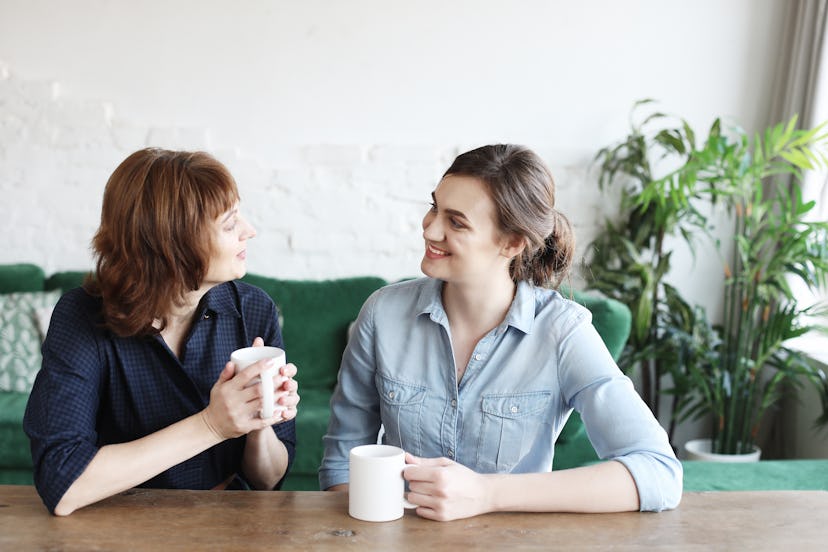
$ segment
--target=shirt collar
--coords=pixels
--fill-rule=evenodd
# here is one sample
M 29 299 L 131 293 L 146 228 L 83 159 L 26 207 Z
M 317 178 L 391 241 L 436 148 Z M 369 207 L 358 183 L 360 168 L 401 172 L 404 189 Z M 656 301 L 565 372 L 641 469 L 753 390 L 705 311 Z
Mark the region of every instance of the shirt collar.
M 521 331 L 526 334 L 530 334 L 535 320 L 535 298 L 534 287 L 529 283 L 525 281 L 518 282 L 515 297 L 504 321 L 504 325 L 509 325 Z
M 200 317 L 203 317 L 211 313 L 231 315 L 238 318 L 242 316 L 236 305 L 234 290 L 235 287 L 230 281 L 216 286 L 209 290 L 202 299 L 199 310 Z
M 421 287 L 416 306 L 416 315 L 429 314 L 432 320 L 443 325 L 447 325 L 447 316 L 444 310 L 441 297 L 443 282 L 442 280 L 431 278 L 427 278 L 425 284 Z
M 503 322 L 500 327 L 511 326 L 526 334 L 530 334 L 534 323 L 535 315 L 535 297 L 533 285 L 521 280 L 517 285 L 515 297 Z M 416 311 L 418 315 L 429 314 L 432 320 L 443 325 L 448 323 L 446 314 L 442 304 L 441 295 L 443 280 L 429 278 L 422 288 L 416 304 Z

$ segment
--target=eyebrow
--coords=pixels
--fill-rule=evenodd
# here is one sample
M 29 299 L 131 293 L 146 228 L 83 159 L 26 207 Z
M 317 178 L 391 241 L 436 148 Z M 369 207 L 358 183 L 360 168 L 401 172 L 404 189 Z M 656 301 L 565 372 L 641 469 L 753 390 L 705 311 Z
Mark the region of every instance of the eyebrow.
M 234 215 L 238 212 L 238 207 L 233 207 L 222 220 L 221 222 L 223 223 L 227 221 Z
M 449 214 L 460 217 L 464 219 L 465 221 L 470 222 L 468 218 L 464 213 L 460 211 L 455 209 L 450 209 L 448 208 L 444 210 Z M 437 204 L 437 200 L 433 191 L 431 195 L 433 201 L 436 206 Z

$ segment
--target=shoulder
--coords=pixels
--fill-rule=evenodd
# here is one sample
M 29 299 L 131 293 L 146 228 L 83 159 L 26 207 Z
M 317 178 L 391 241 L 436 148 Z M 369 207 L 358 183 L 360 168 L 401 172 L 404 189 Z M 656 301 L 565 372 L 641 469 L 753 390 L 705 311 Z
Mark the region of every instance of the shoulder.
M 432 280 L 428 278 L 420 278 L 401 281 L 386 285 L 372 292 L 362 305 L 357 320 L 357 325 L 365 328 L 377 325 L 386 325 L 397 328 L 400 320 L 411 316 L 411 313 L 416 311 L 420 298 L 427 294 L 426 290 Z
M 93 360 L 99 358 L 99 349 L 102 343 L 111 339 L 111 333 L 105 328 L 102 310 L 102 299 L 89 293 L 84 289 L 79 287 L 66 292 L 60 299 L 53 310 L 46 338 L 43 343 L 44 363 L 53 353 L 67 358 Z
M 372 296 L 381 297 L 391 299 L 404 297 L 409 298 L 415 295 L 418 295 L 427 287 L 435 281 L 430 278 L 424 277 L 422 278 L 408 279 L 388 284 L 380 288 L 373 292 Z
M 62 295 L 55 306 L 50 327 L 56 322 L 65 322 L 75 324 L 82 322 L 89 324 L 96 325 L 103 323 L 102 314 L 102 298 L 89 294 L 83 287 L 78 287 L 68 291 Z
M 562 295 L 559 291 L 534 286 L 535 320 L 546 331 L 550 331 L 562 338 L 571 333 L 581 326 L 590 325 L 592 321 L 591 311 L 582 305 Z
M 432 304 L 435 300 L 439 301 L 440 297 L 441 282 L 430 278 L 418 278 L 393 283 L 385 286 L 373 292 L 366 301 L 366 306 L 379 313 L 411 312 L 413 310 L 421 311 L 425 306 Z
M 232 281 L 221 285 L 233 288 L 236 294 L 240 299 L 248 301 L 256 301 L 266 303 L 273 303 L 273 301 L 269 294 L 262 289 L 254 285 L 238 280 Z
M 226 288 L 220 291 L 233 297 L 236 307 L 246 326 L 258 335 L 267 335 L 274 326 L 280 328 L 282 324 L 281 316 L 273 299 L 267 292 L 257 286 L 236 280 L 220 285 Z
M 554 312 L 566 316 L 590 316 L 590 311 L 586 307 L 563 295 L 560 291 L 556 290 L 538 287 L 533 287 L 536 309 L 538 311 L 545 311 Z

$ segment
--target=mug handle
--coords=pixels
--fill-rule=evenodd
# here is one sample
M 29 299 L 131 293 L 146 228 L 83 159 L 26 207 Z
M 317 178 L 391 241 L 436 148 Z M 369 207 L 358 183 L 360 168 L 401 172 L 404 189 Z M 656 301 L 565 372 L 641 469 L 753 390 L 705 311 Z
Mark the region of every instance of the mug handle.
M 404 495 L 402 500 L 404 509 L 414 509 L 419 507 L 419 506 L 410 502 L 409 502 Z M 404 469 L 407 467 L 414 466 L 414 464 L 405 464 Z

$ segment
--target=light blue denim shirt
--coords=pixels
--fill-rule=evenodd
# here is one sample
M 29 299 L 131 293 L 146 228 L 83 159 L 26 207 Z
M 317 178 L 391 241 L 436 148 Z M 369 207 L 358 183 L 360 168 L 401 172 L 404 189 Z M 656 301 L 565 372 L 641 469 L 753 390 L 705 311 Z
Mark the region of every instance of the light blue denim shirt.
M 375 292 L 362 307 L 343 357 L 338 384 L 331 400 L 331 419 L 324 439 L 325 453 L 319 475 L 321 488 L 348 482 L 348 458 L 351 447 L 375 442 L 381 425 L 384 429 L 383 441 L 421 457 L 448 457 L 479 473 L 522 473 L 551 471 L 554 452 L 554 443 L 573 409 L 581 413 L 590 440 L 601 459 L 617 459 L 629 469 L 637 485 L 641 510 L 657 511 L 677 506 L 682 493 L 682 469 L 669 444 L 666 434 L 638 395 L 629 379 L 621 373 L 591 322 L 591 312 L 554 291 L 519 283 L 514 301 L 503 322 L 486 335 L 475 347 L 464 375 L 458 386 L 447 316 L 441 302 L 442 281 L 424 278 L 387 286 Z

